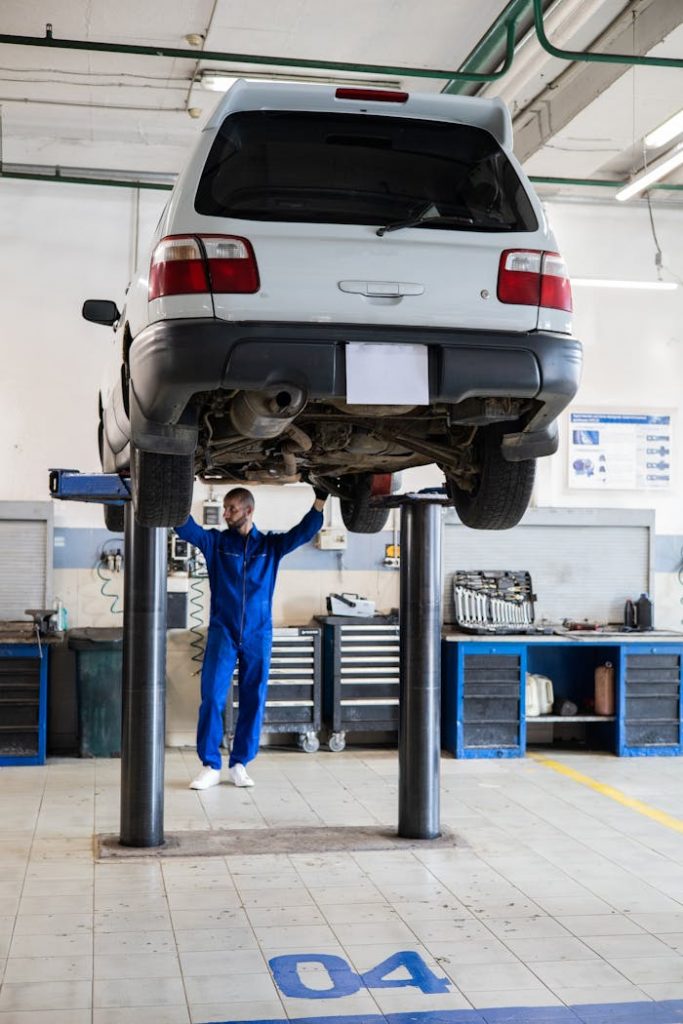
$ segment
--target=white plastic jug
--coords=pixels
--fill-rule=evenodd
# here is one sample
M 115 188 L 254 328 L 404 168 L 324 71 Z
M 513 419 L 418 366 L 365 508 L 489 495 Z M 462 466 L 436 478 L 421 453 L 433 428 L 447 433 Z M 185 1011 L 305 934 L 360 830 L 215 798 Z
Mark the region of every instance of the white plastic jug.
M 526 717 L 535 717 L 552 713 L 554 697 L 552 681 L 546 676 L 533 673 L 526 673 Z

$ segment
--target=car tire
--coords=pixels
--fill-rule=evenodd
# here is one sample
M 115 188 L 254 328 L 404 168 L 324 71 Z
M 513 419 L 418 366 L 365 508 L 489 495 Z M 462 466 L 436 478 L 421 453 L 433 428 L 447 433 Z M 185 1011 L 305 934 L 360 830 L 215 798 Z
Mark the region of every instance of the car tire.
M 457 513 L 463 524 L 474 529 L 495 530 L 509 529 L 517 525 L 527 509 L 533 488 L 535 473 L 535 459 L 509 463 L 502 457 L 501 444 L 504 429 L 497 426 L 480 429 L 475 440 L 480 471 L 475 481 L 475 488 L 469 492 L 460 488 L 455 480 L 446 476 L 447 493 L 454 502 Z
M 136 520 L 140 525 L 152 528 L 177 526 L 185 522 L 190 514 L 194 479 L 194 460 L 192 455 L 176 455 L 148 452 L 132 447 L 131 454 L 131 491 Z
M 124 516 L 125 510 L 123 505 L 103 505 L 105 526 L 110 532 L 117 533 L 122 533 L 124 530 Z
M 347 529 L 352 532 L 369 534 L 380 532 L 385 526 L 389 516 L 390 509 L 383 507 L 375 507 L 370 504 L 371 495 L 383 493 L 391 493 L 391 474 L 371 474 L 367 473 L 347 477 L 345 483 L 351 483 L 353 498 L 340 498 L 340 506 L 342 519 Z M 386 482 L 388 477 L 388 486 Z

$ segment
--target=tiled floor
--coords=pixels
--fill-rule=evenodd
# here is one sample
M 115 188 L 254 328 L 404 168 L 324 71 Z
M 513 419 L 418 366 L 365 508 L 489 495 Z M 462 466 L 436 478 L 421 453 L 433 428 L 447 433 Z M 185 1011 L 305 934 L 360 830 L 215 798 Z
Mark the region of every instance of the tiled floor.
M 376 1016 L 438 1010 L 445 1021 L 529 1020 L 649 1021 L 664 1002 L 683 999 L 683 832 L 656 821 L 534 761 L 442 761 L 442 822 L 457 831 L 456 849 L 421 847 L 412 851 L 179 858 L 94 862 L 92 834 L 118 830 L 118 761 L 53 760 L 45 767 L 0 768 L 0 1024 L 172 1024 L 336 1016 Z M 265 751 L 253 765 L 254 790 L 239 790 L 227 784 L 200 794 L 186 788 L 197 764 L 191 752 L 169 751 L 166 764 L 166 827 L 168 831 L 298 825 L 395 825 L 397 814 L 397 759 L 395 751 L 347 750 L 343 754 Z M 554 757 L 644 803 L 683 819 L 683 762 L 675 758 L 620 759 L 576 754 Z M 415 952 L 428 971 L 421 990 L 403 967 L 365 973 L 405 950 Z M 592 1016 L 558 1017 L 560 1007 L 593 1004 Z M 323 963 L 309 958 L 292 968 L 292 958 L 306 954 L 323 956 Z M 495 1016 L 495 1007 L 511 1008 L 509 1015 Z M 683 1020 L 672 1011 L 665 1021 Z

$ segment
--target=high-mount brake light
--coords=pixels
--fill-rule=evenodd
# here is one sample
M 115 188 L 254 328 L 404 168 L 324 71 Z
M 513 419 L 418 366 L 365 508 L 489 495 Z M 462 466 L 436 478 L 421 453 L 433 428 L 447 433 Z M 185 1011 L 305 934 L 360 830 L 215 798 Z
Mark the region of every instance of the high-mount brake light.
M 245 238 L 211 235 L 169 236 L 161 240 L 153 252 L 151 261 L 148 294 L 149 301 L 165 296 L 186 294 L 231 293 L 249 294 L 258 291 L 260 284 L 257 264 L 251 244 Z
M 500 257 L 498 278 L 497 295 L 501 303 L 537 306 L 571 312 L 572 308 L 571 286 L 564 261 L 559 253 L 534 250 L 504 250 Z
M 409 98 L 409 94 L 405 92 L 392 90 L 367 89 L 348 87 L 341 87 L 336 89 L 335 96 L 337 99 L 384 102 L 403 103 L 407 102 Z

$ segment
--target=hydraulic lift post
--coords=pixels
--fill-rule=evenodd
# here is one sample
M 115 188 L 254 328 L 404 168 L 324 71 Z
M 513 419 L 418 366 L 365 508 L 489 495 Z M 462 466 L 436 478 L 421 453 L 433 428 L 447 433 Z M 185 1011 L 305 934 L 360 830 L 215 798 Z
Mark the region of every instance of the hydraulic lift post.
M 124 505 L 124 585 L 120 845 L 135 847 L 155 847 L 163 844 L 166 632 L 167 610 L 166 601 L 167 529 L 142 527 L 135 521 L 128 482 L 113 474 L 82 474 L 74 470 L 52 469 L 50 473 L 50 494 L 57 499 Z
M 441 570 L 442 508 L 453 503 L 440 490 L 428 489 L 422 492 L 378 497 L 371 501 L 373 505 L 401 509 L 400 552 L 399 749 L 399 784 L 398 835 L 404 838 L 433 839 L 440 835 L 440 747 L 441 651 Z
M 123 661 L 120 838 L 121 845 L 136 847 L 156 847 L 164 843 L 164 776 L 167 595 L 165 585 L 167 570 L 167 530 L 140 526 L 135 519 L 132 504 L 129 500 L 125 506 Z
M 399 788 L 398 835 L 405 838 L 432 839 L 440 836 L 440 704 L 441 682 L 441 503 L 409 495 L 401 504 L 400 602 L 399 749 Z

